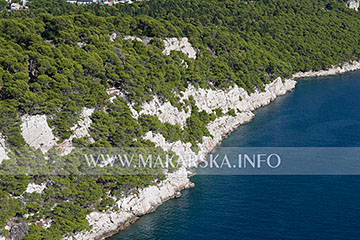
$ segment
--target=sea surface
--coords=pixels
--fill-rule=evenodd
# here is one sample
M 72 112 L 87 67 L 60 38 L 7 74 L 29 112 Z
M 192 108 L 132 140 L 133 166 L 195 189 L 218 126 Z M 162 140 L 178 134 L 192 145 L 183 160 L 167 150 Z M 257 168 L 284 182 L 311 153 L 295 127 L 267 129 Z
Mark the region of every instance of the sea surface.
M 316 174 L 312 175 L 240 175 L 204 175 L 199 169 L 199 174 L 191 179 L 197 187 L 182 192 L 182 197 L 168 201 L 159 207 L 156 212 L 142 217 L 132 226 L 115 236 L 111 240 L 128 239 L 167 239 L 171 240 L 182 239 L 230 239 L 253 240 L 267 239 L 280 240 L 284 239 L 299 240 L 309 239 L 313 240 L 360 240 L 360 176 Z M 223 142 L 221 147 L 360 147 L 360 71 L 338 76 L 300 80 L 295 90 L 278 99 L 268 106 L 256 111 L 256 118 L 250 123 L 242 126 Z M 326 159 L 320 157 L 313 160 L 319 165 L 327 165 Z

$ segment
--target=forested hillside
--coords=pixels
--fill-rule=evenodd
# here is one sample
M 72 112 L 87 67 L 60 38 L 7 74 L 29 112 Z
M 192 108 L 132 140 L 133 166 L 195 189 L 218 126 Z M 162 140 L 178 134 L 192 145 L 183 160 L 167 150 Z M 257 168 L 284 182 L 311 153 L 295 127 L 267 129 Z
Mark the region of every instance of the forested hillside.
M 137 120 L 133 118 L 128 102 L 136 109 L 140 109 L 141 105 L 157 96 L 163 101 L 169 101 L 179 109 L 187 107 L 178 101 L 180 92 L 190 85 L 205 88 L 226 88 L 236 84 L 251 93 L 278 77 L 289 78 L 294 72 L 326 69 L 334 65 L 360 59 L 360 23 L 359 12 L 346 8 L 345 1 L 327 0 L 272 0 L 252 1 L 230 0 L 156 0 L 111 6 L 77 6 L 61 0 L 33 0 L 28 11 L 9 12 L 1 7 L 0 32 L 0 132 L 4 137 L 8 148 L 15 153 L 19 148 L 27 152 L 23 158 L 11 156 L 11 160 L 4 161 L 0 173 L 4 173 L 16 165 L 22 175 L 0 177 L 0 228 L 5 236 L 10 233 L 4 228 L 9 219 L 32 223 L 26 239 L 58 239 L 65 234 L 89 228 L 85 215 L 95 209 L 101 210 L 113 207 L 114 199 L 108 196 L 118 196 L 163 179 L 162 173 L 139 176 L 80 176 L 53 177 L 37 175 L 29 177 L 24 174 L 29 160 L 30 166 L 46 160 L 41 152 L 27 146 L 21 133 L 21 115 L 47 114 L 49 124 L 60 143 L 74 134 L 72 128 L 79 119 L 83 107 L 95 108 L 89 133 L 94 142 L 86 138 L 74 139 L 74 145 L 81 147 L 152 147 L 153 143 L 142 139 L 147 131 L 161 132 L 168 141 L 190 142 L 195 149 L 202 136 L 209 135 L 205 125 L 223 113 L 199 112 L 190 100 L 185 105 L 194 109 L 183 130 L 180 126 L 160 122 L 155 116 L 143 115 Z M 173 50 L 169 56 L 163 54 L 164 44 L 162 40 L 171 37 L 187 37 L 197 53 L 195 60 L 180 52 Z M 23 194 L 29 182 L 41 183 L 49 180 L 54 183 L 42 194 Z M 110 88 L 120 89 L 125 96 L 112 102 L 106 90 Z M 149 44 L 122 39 L 127 35 L 152 38 Z M 43 218 L 52 218 L 52 226 L 46 229 L 33 223 Z M 116 39 L 109 38 L 115 32 Z M 25 220 L 24 214 L 31 214 Z

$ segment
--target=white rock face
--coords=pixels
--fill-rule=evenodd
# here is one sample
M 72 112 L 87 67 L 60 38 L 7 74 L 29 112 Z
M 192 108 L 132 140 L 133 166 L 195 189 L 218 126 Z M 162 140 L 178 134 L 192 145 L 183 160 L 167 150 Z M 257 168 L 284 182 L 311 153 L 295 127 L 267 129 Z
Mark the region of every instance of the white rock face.
M 117 205 L 121 211 L 117 212 L 112 211 L 100 212 L 94 212 L 89 214 L 87 218 L 91 226 L 93 227 L 91 231 L 83 231 L 72 237 L 66 237 L 65 240 L 79 240 L 98 239 L 102 237 L 110 235 L 123 228 L 123 226 L 134 220 L 138 217 L 153 211 L 163 202 L 174 197 L 179 191 L 193 186 L 189 180 L 187 172 L 185 168 L 181 168 L 177 172 L 169 174 L 166 180 L 155 186 L 151 186 L 140 190 L 138 194 L 132 194 L 117 201 Z
M 188 117 L 190 117 L 191 113 L 190 111 L 187 113 L 183 110 L 180 111 L 169 102 L 161 103 L 158 97 L 156 95 L 153 100 L 150 102 L 143 105 L 139 115 L 143 114 L 156 115 L 159 119 L 160 121 L 164 122 L 168 122 L 172 124 L 179 124 L 182 128 Z
M 71 129 L 75 132 L 74 133 L 73 138 L 79 138 L 89 136 L 89 131 L 88 131 L 90 127 L 92 122 L 91 117 L 95 110 L 94 108 L 83 108 L 83 110 L 80 117 L 81 117 L 81 120 L 77 123 L 78 124 Z
M 29 115 L 21 117 L 22 123 L 21 127 L 22 131 L 22 135 L 27 144 L 32 147 L 39 149 L 44 153 L 45 153 L 54 146 L 56 145 L 57 139 L 53 134 L 51 129 L 48 124 L 46 115 L 39 115 L 27 116 Z
M 123 40 L 124 39 L 125 40 L 138 41 L 142 42 L 146 45 L 147 45 L 151 42 L 153 38 L 152 37 L 148 37 L 144 36 L 140 38 L 141 37 L 131 36 L 124 36 Z
M 114 42 L 115 41 L 117 37 L 117 33 L 112 33 L 110 36 L 110 41 Z
M 30 183 L 29 185 L 28 183 L 27 190 L 26 188 L 25 192 L 30 194 L 32 193 L 36 193 L 41 194 L 46 188 L 46 183 L 43 183 L 40 185 L 34 183 Z
M 187 55 L 190 58 L 196 59 L 196 52 L 194 48 L 193 48 L 191 44 L 186 37 L 184 37 L 180 39 L 176 38 L 166 38 L 164 41 L 165 47 L 165 51 L 164 49 L 163 54 L 168 55 L 170 55 L 171 51 L 180 51 Z
M 358 0 L 349 0 L 346 4 L 347 7 L 351 9 L 353 9 L 357 11 L 358 11 L 358 10 L 360 6 L 360 1 Z
M 74 134 L 68 139 L 63 142 L 59 147 L 61 150 L 62 155 L 66 155 L 70 153 L 74 148 L 72 145 L 72 140 L 75 138 L 80 138 L 90 136 L 89 131 L 89 129 L 92 123 L 91 116 L 94 113 L 95 109 L 93 108 L 83 108 L 83 110 L 80 116 L 81 119 L 80 119 L 76 125 L 71 128 L 74 132 Z
M 0 134 L 0 165 L 4 159 L 5 160 L 9 159 L 8 155 L 7 154 L 6 146 L 5 145 L 5 141 L 4 137 Z
M 82 48 L 88 44 L 84 42 L 77 42 L 77 45 L 81 48 Z

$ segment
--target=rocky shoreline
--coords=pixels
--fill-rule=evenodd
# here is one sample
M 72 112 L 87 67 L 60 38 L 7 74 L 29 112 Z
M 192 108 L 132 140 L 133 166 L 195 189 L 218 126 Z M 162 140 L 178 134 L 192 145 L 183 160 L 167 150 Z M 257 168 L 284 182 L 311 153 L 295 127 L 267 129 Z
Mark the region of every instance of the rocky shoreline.
M 116 202 L 117 206 L 122 211 L 116 212 L 112 211 L 102 212 L 94 212 L 88 215 L 87 218 L 91 226 L 93 227 L 91 231 L 83 231 L 75 235 L 63 238 L 67 240 L 77 240 L 81 239 L 86 240 L 92 239 L 96 240 L 105 239 L 116 234 L 136 221 L 140 217 L 156 210 L 156 208 L 164 202 L 170 199 L 181 196 L 180 190 L 181 191 L 188 188 L 194 187 L 194 184 L 190 182 L 188 176 L 190 173 L 183 167 L 176 172 L 168 174 L 167 179 L 154 186 L 150 186 L 140 190 L 138 194 L 132 194 Z
M 236 87 L 231 88 L 226 91 L 220 90 L 211 90 L 197 89 L 190 87 L 184 94 L 183 100 L 192 95 L 200 110 L 204 110 L 210 112 L 217 108 L 221 108 L 223 110 L 236 109 L 237 115 L 235 116 L 226 115 L 217 119 L 208 125 L 208 129 L 214 138 L 206 137 L 203 138 L 203 143 L 199 145 L 200 150 L 198 154 L 205 154 L 214 151 L 224 138 L 225 138 L 239 126 L 252 120 L 255 116 L 253 111 L 274 101 L 277 97 L 285 94 L 294 89 L 296 83 L 295 79 L 314 77 L 321 77 L 335 75 L 353 71 L 360 70 L 360 62 L 345 63 L 342 67 L 334 67 L 329 69 L 316 72 L 302 72 L 294 74 L 292 79 L 287 79 L 283 81 L 279 78 L 271 83 L 266 85 L 264 93 L 257 91 L 249 95 L 243 89 Z M 116 234 L 136 221 L 139 217 L 152 212 L 160 205 L 164 202 L 172 198 L 180 196 L 183 189 L 189 188 L 195 185 L 188 180 L 192 173 L 183 167 L 176 172 L 169 174 L 165 180 L 156 185 L 141 189 L 137 195 L 133 194 L 117 201 L 117 205 L 120 211 L 94 212 L 88 215 L 87 219 L 92 227 L 92 231 L 83 231 L 75 235 L 64 238 L 66 240 L 105 239 Z M 156 97 L 153 102 L 144 106 L 142 113 L 157 115 L 162 122 L 178 123 L 182 126 L 189 113 L 180 112 L 169 103 L 162 103 L 156 102 Z M 171 143 L 167 142 L 161 134 L 155 134 L 148 132 L 145 138 L 154 142 L 157 146 L 161 146 L 165 150 L 171 150 L 178 154 L 194 154 L 191 149 L 191 145 L 179 142 Z

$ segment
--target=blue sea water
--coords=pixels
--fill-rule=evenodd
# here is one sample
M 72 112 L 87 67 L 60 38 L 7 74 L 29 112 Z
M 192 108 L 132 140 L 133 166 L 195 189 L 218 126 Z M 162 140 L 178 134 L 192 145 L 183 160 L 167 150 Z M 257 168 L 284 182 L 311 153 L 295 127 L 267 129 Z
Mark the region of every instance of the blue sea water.
M 128 239 L 222 239 L 259 240 L 265 239 L 274 240 L 288 239 L 295 240 L 311 239 L 338 240 L 360 240 L 360 176 L 332 175 L 301 176 L 212 176 L 199 174 L 191 179 L 197 187 L 184 191 L 181 198 L 168 201 L 158 208 L 156 212 L 143 217 L 132 226 L 115 236 L 111 240 Z M 360 72 L 355 72 L 339 76 L 322 78 L 300 80 L 295 90 L 256 112 L 256 118 L 250 123 L 242 126 L 222 142 L 222 147 L 360 147 Z M 319 164 L 327 164 L 318 158 Z

